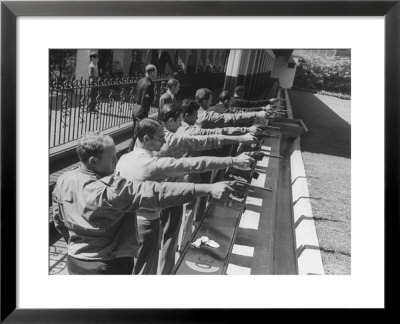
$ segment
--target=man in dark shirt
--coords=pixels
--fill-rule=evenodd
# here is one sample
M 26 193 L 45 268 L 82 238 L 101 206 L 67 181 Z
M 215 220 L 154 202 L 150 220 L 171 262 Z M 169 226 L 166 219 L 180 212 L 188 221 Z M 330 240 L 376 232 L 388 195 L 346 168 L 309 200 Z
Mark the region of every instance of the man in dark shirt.
M 180 85 L 178 80 L 173 78 L 167 82 L 167 91 L 160 97 L 159 106 L 160 111 L 164 106 L 166 104 L 172 103 L 176 103 L 176 95 L 179 91 L 180 89 Z
M 135 107 L 133 113 L 135 118 L 142 119 L 148 117 L 149 110 L 151 106 L 154 102 L 154 90 L 155 88 L 153 80 L 157 77 L 157 68 L 153 65 L 147 65 L 145 69 L 146 74 L 144 78 L 139 81 L 136 88 L 135 98 L 136 102 L 140 107 Z
M 242 86 L 236 86 L 235 91 L 231 104 L 232 107 L 243 108 L 252 108 L 266 106 L 274 103 L 278 101 L 279 100 L 278 98 L 274 98 L 263 100 L 254 101 L 243 99 L 244 91 L 244 87 Z
M 233 113 L 234 111 L 235 110 L 231 110 L 232 94 L 231 92 L 227 91 L 222 91 L 219 97 L 219 101 L 216 105 L 209 108 L 209 111 L 213 111 L 216 112 L 220 114 L 229 113 Z
M 136 87 L 135 99 L 136 103 L 133 108 L 133 117 L 134 135 L 129 147 L 129 151 L 133 150 L 137 138 L 136 131 L 136 126 L 137 122 L 143 119 L 148 117 L 148 115 L 150 108 L 154 103 L 155 95 L 154 91 L 155 87 L 153 80 L 157 77 L 157 68 L 153 65 L 150 64 L 145 67 L 146 76 L 139 81 Z

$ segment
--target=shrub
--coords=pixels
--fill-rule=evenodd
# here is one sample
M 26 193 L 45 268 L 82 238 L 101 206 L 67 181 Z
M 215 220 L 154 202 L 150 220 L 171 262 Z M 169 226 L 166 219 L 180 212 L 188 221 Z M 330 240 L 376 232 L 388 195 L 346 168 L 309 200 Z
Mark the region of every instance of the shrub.
M 304 59 L 297 68 L 294 83 L 294 87 L 307 88 L 320 91 L 324 90 L 328 92 L 341 93 L 349 95 L 351 94 L 351 59 L 348 57 L 324 57 L 318 56 L 314 57 L 310 56 L 305 56 Z

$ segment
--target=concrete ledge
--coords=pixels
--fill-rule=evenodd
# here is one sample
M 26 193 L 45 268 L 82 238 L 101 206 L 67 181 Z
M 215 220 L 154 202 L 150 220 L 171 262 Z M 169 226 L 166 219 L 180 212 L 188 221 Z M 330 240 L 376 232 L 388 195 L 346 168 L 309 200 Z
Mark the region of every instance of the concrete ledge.
M 313 216 L 312 212 L 306 175 L 301 153 L 300 142 L 300 137 L 294 141 L 294 148 L 290 158 L 292 189 L 293 215 L 295 237 L 296 243 L 296 252 L 298 267 L 298 271 L 300 275 L 305 275 L 316 274 L 323 275 L 324 273 L 321 254 Z M 283 89 L 286 102 L 286 108 L 288 111 L 288 117 L 293 119 L 293 115 L 287 90 Z

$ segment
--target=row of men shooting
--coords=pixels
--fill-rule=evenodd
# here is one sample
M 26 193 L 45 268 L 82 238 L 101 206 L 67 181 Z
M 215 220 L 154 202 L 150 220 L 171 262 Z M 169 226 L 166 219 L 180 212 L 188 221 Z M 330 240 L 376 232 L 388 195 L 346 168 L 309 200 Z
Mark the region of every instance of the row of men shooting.
M 69 274 L 170 274 L 175 262 L 175 253 L 181 225 L 184 230 L 183 242 L 191 235 L 193 222 L 198 214 L 206 209 L 208 195 L 216 199 L 226 199 L 234 190 L 228 182 L 210 183 L 210 171 L 232 167 L 243 169 L 249 168 L 254 159 L 245 154 L 237 156 L 216 156 L 224 145 L 240 143 L 250 144 L 258 141 L 254 135 L 260 131 L 259 125 L 265 125 L 267 114 L 265 110 L 241 113 L 220 113 L 208 110 L 211 100 L 211 90 L 199 89 L 196 93 L 196 100 L 184 100 L 182 106 L 172 103 L 164 104 L 157 118 L 143 118 L 135 123 L 136 142 L 133 150 L 117 160 L 115 144 L 110 136 L 94 133 L 87 134 L 78 141 L 77 151 L 81 164 L 79 168 L 65 173 L 58 179 L 53 195 L 53 216 L 55 225 L 68 244 L 67 266 Z M 195 201 L 202 196 L 201 201 Z
M 270 99 L 255 101 L 243 99 L 245 87 L 241 85 L 236 87 L 233 95 L 228 91 L 223 91 L 219 98 L 219 103 L 212 107 L 211 108 L 212 96 L 212 92 L 208 89 L 199 89 L 196 93 L 196 101 L 198 102 L 202 109 L 213 111 L 220 113 L 254 111 L 268 110 L 272 107 L 269 105 L 279 101 L 275 98 Z M 151 106 L 154 106 L 155 102 L 155 85 L 153 81 L 157 76 L 157 68 L 153 65 L 146 65 L 146 75 L 137 84 L 134 99 L 137 104 L 134 108 L 133 111 L 134 118 L 139 120 L 147 117 Z M 159 106 L 160 110 L 166 103 L 176 103 L 177 101 L 176 96 L 180 89 L 179 79 L 173 78 L 167 82 L 167 91 L 159 98 Z

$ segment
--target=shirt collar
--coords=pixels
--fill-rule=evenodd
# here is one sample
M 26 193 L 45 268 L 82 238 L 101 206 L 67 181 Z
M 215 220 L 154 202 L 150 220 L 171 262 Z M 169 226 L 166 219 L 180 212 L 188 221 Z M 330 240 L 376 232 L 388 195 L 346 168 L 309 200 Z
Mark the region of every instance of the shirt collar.
M 148 150 L 140 147 L 135 147 L 133 151 L 132 151 L 136 156 L 136 154 L 139 155 L 145 155 L 154 156 L 153 151 Z
M 174 133 L 170 131 L 164 126 L 164 130 L 165 136 L 167 136 L 173 134 L 174 134 Z
M 97 175 L 94 171 L 87 169 L 82 168 L 82 166 L 79 166 L 78 171 L 81 173 L 92 176 L 96 176 Z
M 103 174 L 87 169 L 85 169 L 80 166 L 79 165 L 78 172 L 91 176 L 98 178 L 102 178 L 107 176 L 114 175 L 114 172 L 110 174 Z

